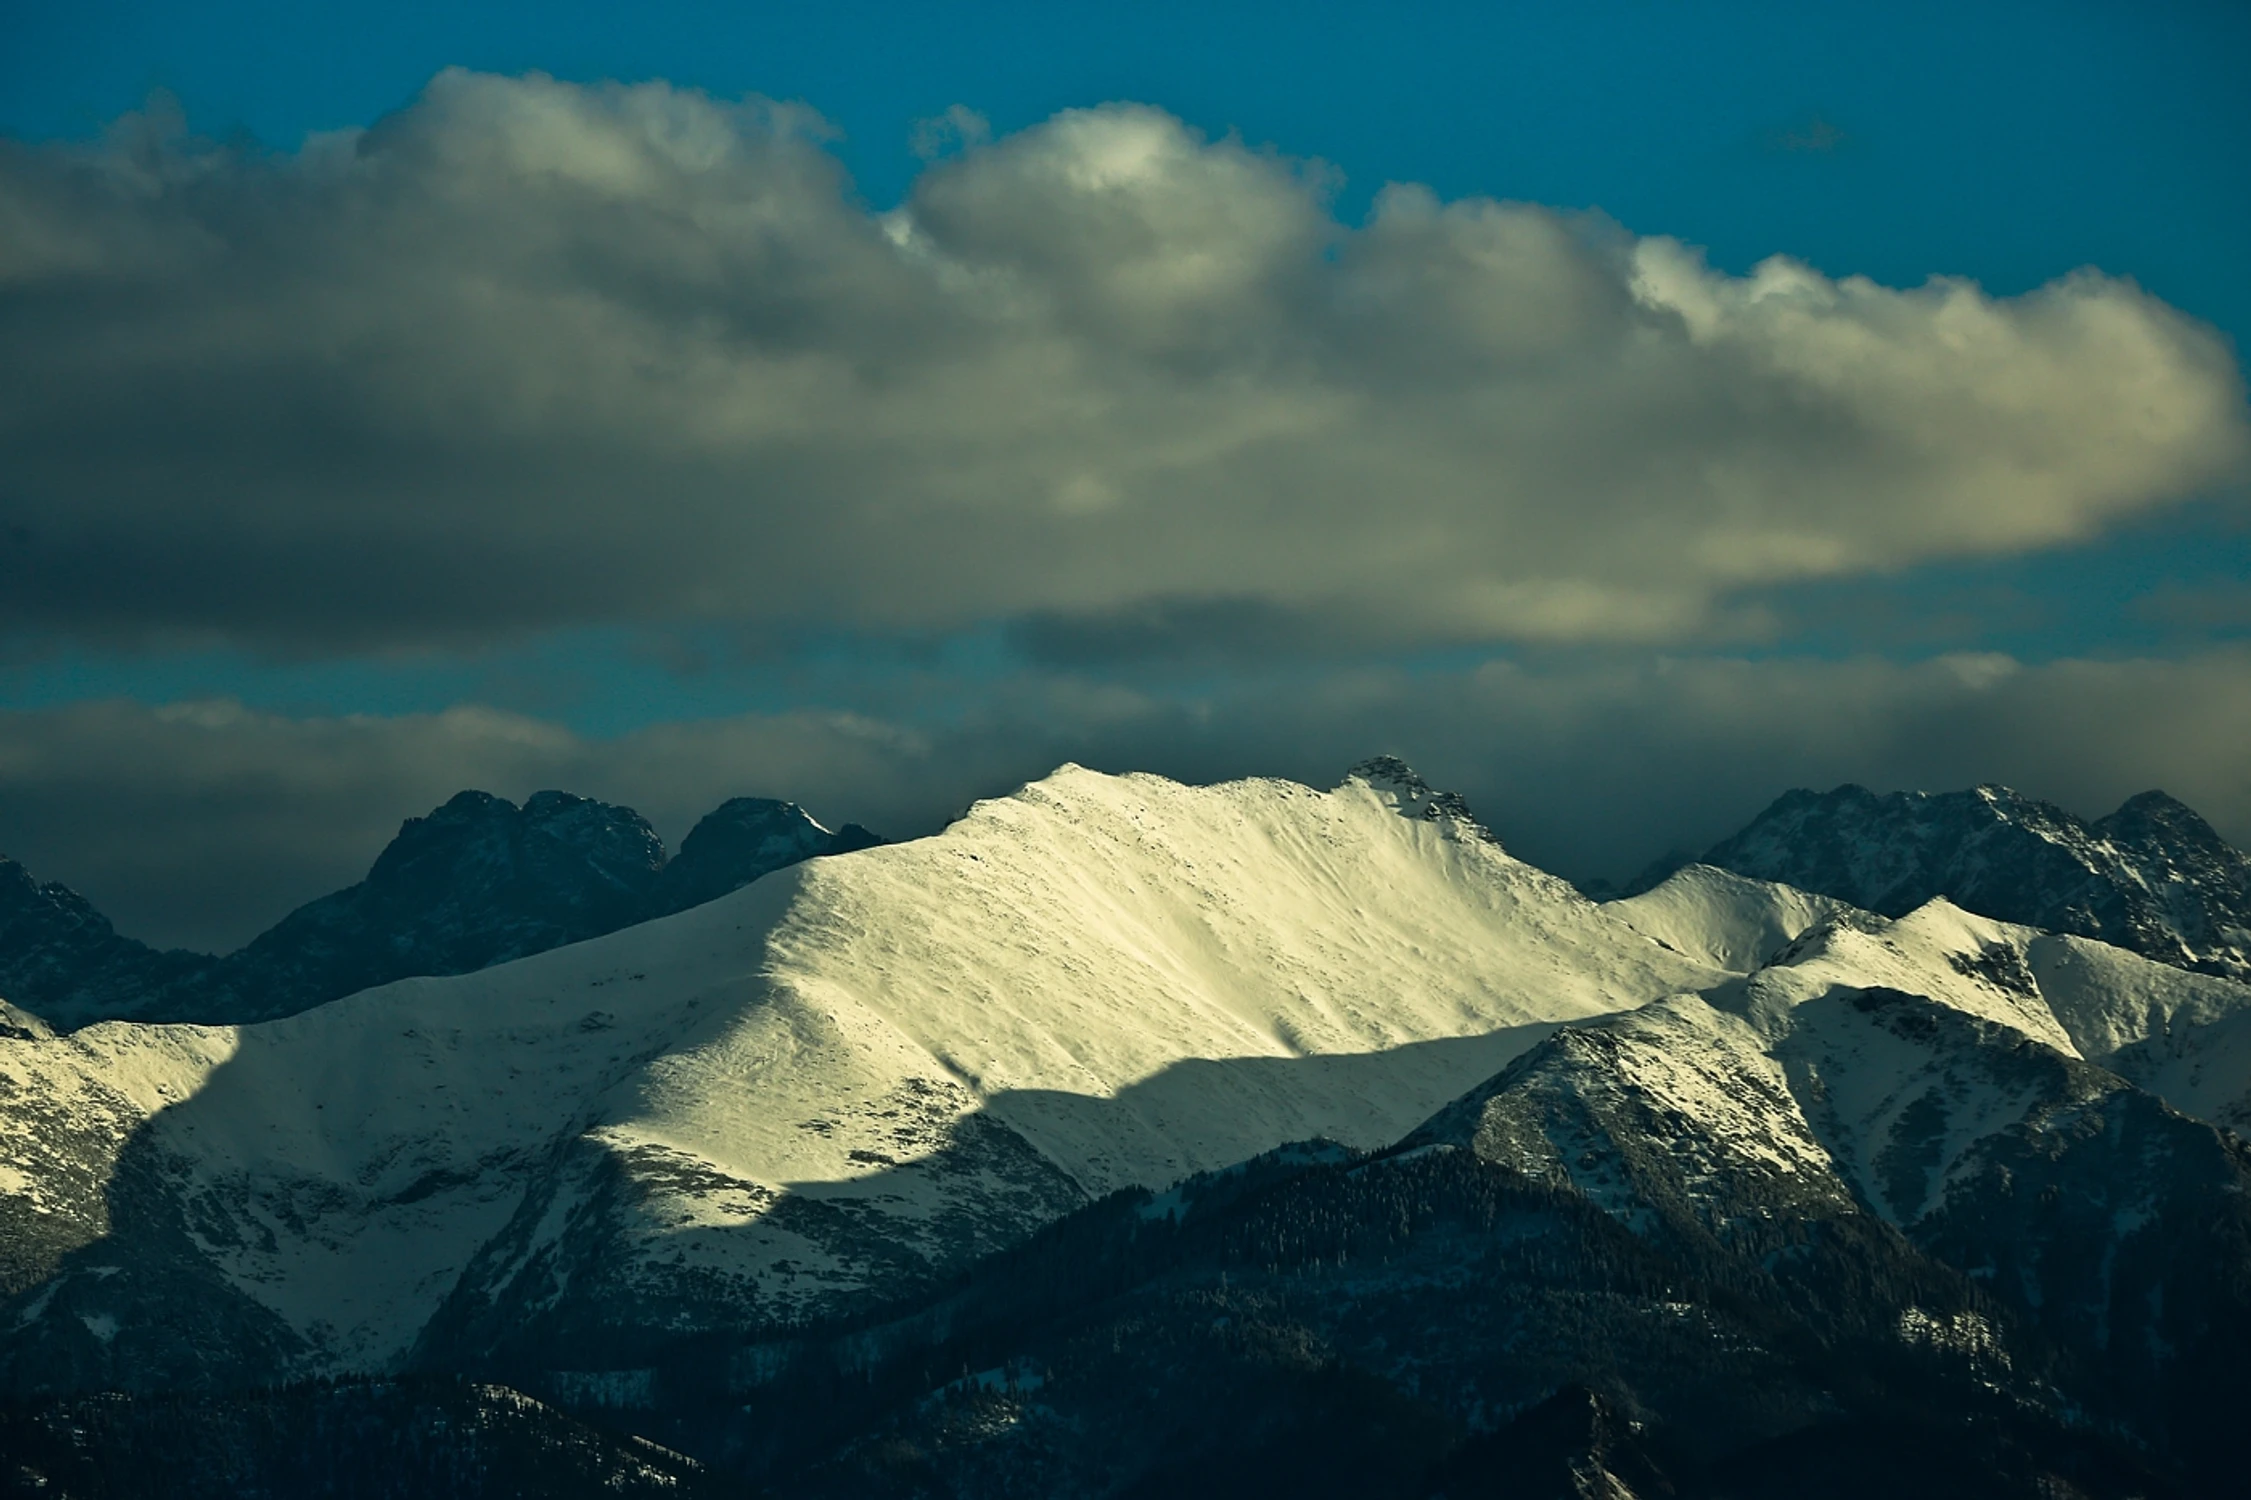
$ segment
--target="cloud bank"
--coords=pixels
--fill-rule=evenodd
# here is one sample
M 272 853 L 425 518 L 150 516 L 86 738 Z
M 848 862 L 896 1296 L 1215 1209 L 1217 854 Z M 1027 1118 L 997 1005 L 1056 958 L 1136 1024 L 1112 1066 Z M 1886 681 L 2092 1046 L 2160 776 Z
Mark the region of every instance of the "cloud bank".
M 1548 674 L 1499 664 L 1435 676 L 1382 669 L 1326 675 L 1314 688 L 1246 685 L 1192 702 L 1039 674 L 1004 683 L 955 723 L 918 728 L 864 716 L 798 712 L 658 725 L 615 739 L 588 739 L 539 720 L 475 707 L 404 717 L 289 718 L 219 702 L 156 708 L 106 702 L 0 714 L 0 828 L 34 873 L 78 885 L 130 932 L 151 940 L 227 948 L 302 901 L 358 878 L 400 822 L 470 784 L 516 798 L 553 785 L 637 806 L 675 845 L 696 817 L 732 794 L 793 797 L 833 824 L 856 819 L 898 837 L 932 831 L 968 805 L 1074 759 L 1108 770 L 1152 770 L 1194 780 L 1269 773 L 1331 786 L 1350 762 L 1379 750 L 1404 754 L 1436 782 L 1461 789 L 1516 853 L 1572 876 L 1624 876 L 1671 847 L 1706 847 L 1790 785 L 1952 788 L 1998 779 L 2092 817 L 2155 784 L 2196 805 L 2239 845 L 2251 843 L 2251 648 L 2230 648 L 2183 660 L 2020 664 L 2001 656 L 1948 657 L 1920 664 L 1690 658 Z
M 1775 258 L 1739 277 L 1596 215 L 1388 186 L 1358 222 L 1338 216 L 1335 173 L 1129 104 L 1068 113 L 1001 139 L 963 108 L 922 123 L 919 179 L 894 208 L 860 202 L 803 106 L 450 71 L 378 125 L 276 153 L 191 139 L 161 100 L 89 146 L 0 143 L 0 649 L 67 641 L 94 655 L 217 643 L 298 658 L 490 645 L 580 627 L 639 627 L 638 639 L 907 643 L 1001 643 L 936 690 L 837 687 L 807 663 L 791 700 L 856 704 L 648 726 L 609 740 L 483 706 L 399 717 L 289 717 L 215 701 L 0 711 L 0 839 L 39 874 L 77 884 L 137 936 L 222 948 L 360 873 L 400 821 L 473 784 L 516 798 L 553 785 L 639 806 L 672 840 L 726 795 L 792 796 L 826 817 L 912 835 L 1065 759 L 1200 779 L 1278 773 L 1325 785 L 1361 755 L 1392 750 L 1467 793 L 1520 854 L 1574 876 L 1623 875 L 1671 846 L 1702 846 L 1791 784 L 1952 787 L 1999 779 L 2091 814 L 2156 783 L 2251 838 L 2251 653 L 2226 647 L 2175 660 L 1727 660 L 1711 653 L 1768 631 L 1760 591 L 2087 541 L 2199 496 L 2241 494 L 2251 456 L 2242 377 L 2224 338 L 2126 281 L 2087 270 L 2006 299 L 1945 277 L 1901 290 Z M 2184 619 L 2235 619 L 2225 591 L 2151 598 Z
M 930 164 L 895 211 L 858 203 L 808 110 L 754 99 L 730 104 L 659 84 L 597 88 L 451 72 L 380 124 L 275 155 L 187 139 L 161 106 L 121 122 L 99 146 L 0 146 L 0 631 L 128 643 L 221 639 L 295 653 L 480 641 L 572 624 L 716 618 L 915 633 L 1023 619 L 1065 642 L 1151 619 L 1309 621 L 1365 641 L 1707 642 L 1757 630 L 1744 590 L 2070 542 L 2241 477 L 2250 447 L 2238 370 L 2220 337 L 2124 281 L 2085 271 L 2012 299 L 1944 278 L 1901 291 L 1772 259 L 1744 278 L 1715 273 L 1684 245 L 1547 208 L 1386 188 L 1362 224 L 1336 218 L 1333 174 L 1128 104 L 1070 113 L 995 141 L 964 111 L 930 130 Z

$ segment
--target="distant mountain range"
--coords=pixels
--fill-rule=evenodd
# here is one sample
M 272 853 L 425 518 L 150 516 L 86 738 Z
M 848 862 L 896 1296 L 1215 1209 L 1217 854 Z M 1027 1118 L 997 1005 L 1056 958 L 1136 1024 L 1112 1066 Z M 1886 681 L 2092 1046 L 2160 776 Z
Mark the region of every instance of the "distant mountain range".
M 1939 896 L 1984 916 L 2102 940 L 2169 964 L 2240 978 L 2251 977 L 2251 857 L 2231 847 L 2198 813 L 2161 791 L 2144 792 L 2091 824 L 2057 807 L 1993 784 L 1953 793 L 1876 793 L 1848 784 L 1826 793 L 1797 790 L 1780 797 L 1745 828 L 1702 854 L 1699 862 L 1834 897 L 1879 914 L 1898 917 Z M 1654 866 L 1631 890 L 1648 889 L 1684 860 Z
M 1362 763 L 1329 792 L 1267 779 L 1200 788 L 1066 767 L 924 839 L 790 864 L 713 900 L 641 896 L 672 914 L 452 976 L 405 979 L 253 1026 L 122 1024 L 60 1034 L 31 1006 L 0 1007 L 0 1392 L 39 1493 L 312 1493 L 305 1443 L 455 1462 L 433 1493 L 500 1495 L 536 1449 L 549 1491 L 748 1485 L 787 1496 L 1654 1496 L 2181 1497 L 2235 1493 L 2251 1453 L 2234 1405 L 2251 1301 L 2251 987 L 2225 973 L 2239 856 L 2178 805 L 2143 798 L 2090 831 L 1994 788 L 1942 799 L 1792 794 L 1714 855 L 1799 863 L 1805 885 L 1694 863 L 1633 897 L 1598 902 L 1506 853 L 1463 804 L 1390 759 Z M 1976 913 L 1969 900 L 2114 918 L 2039 849 L 2058 847 L 2164 919 L 2127 927 L 2167 961 L 2090 933 Z M 614 808 L 536 799 L 500 828 L 579 817 L 566 869 L 667 871 Z M 488 896 L 406 903 L 426 932 L 500 934 L 422 949 L 469 958 L 515 943 Z M 540 858 L 470 838 L 424 889 L 513 890 Z M 320 1493 L 393 1494 L 329 1465 Z M 1902 894 L 1946 877 L 1965 898 Z
M 408 820 L 362 882 L 302 906 L 242 949 L 223 957 L 151 947 L 120 935 L 82 896 L 58 883 L 39 883 L 15 861 L 0 857 L 0 995 L 66 1029 L 105 1019 L 237 1024 L 290 1015 L 351 993 L 406 977 L 464 973 L 598 935 L 708 901 L 800 859 L 873 846 L 882 841 L 854 823 L 832 834 L 793 803 L 757 798 L 734 798 L 700 820 L 671 859 L 653 828 L 633 810 L 557 791 L 538 792 L 521 807 L 483 792 L 464 791 L 426 816 Z

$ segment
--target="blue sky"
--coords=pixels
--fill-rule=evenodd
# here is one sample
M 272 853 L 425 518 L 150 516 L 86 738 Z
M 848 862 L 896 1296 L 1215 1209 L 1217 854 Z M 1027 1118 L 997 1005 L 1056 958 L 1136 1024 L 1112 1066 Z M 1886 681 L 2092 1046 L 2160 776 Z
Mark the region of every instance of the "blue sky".
M 0 67 L 0 128 L 26 139 L 92 135 L 156 87 L 178 94 L 198 130 L 290 147 L 307 132 L 365 123 L 406 104 L 437 69 L 450 65 L 578 80 L 662 78 L 727 96 L 751 91 L 809 102 L 842 129 L 836 148 L 871 203 L 895 202 L 918 166 L 908 148 L 913 121 L 968 103 L 1006 134 L 1067 108 L 1120 99 L 1159 104 L 1199 126 L 1337 163 L 1360 201 L 1387 179 L 1426 182 L 1447 198 L 1475 194 L 1604 209 L 1632 228 L 1690 239 L 1736 270 L 1777 251 L 1898 285 L 1936 273 L 1969 275 L 1996 292 L 2017 292 L 2084 263 L 2119 271 L 2240 338 L 2251 329 L 2251 290 L 2238 272 L 2251 248 L 2251 101 L 2239 84 L 2251 47 L 2251 11 L 2215 4 L 1586 5 L 1142 5 L 1123 13 L 1041 5 L 639 5 L 257 5 L 25 7 Z
M 564 776 L 654 810 L 667 833 L 730 790 L 800 796 L 823 812 L 913 830 L 1062 756 L 1190 774 L 1323 774 L 1325 756 L 1398 749 L 1472 792 L 1518 848 L 1575 874 L 1614 873 L 1673 844 L 1712 838 L 1791 780 L 2008 779 L 2098 814 L 2097 802 L 2162 780 L 2242 838 L 2251 820 L 2232 702 L 2251 615 L 2251 541 L 2240 465 L 2158 457 L 2100 510 L 1888 547 L 1881 515 L 1806 544 L 1846 561 L 1717 575 L 1646 629 L 1444 624 L 1387 594 L 1312 605 L 1286 569 L 1242 582 L 1157 565 L 1071 593 L 968 582 L 925 609 L 891 572 L 821 590 L 856 564 L 805 537 L 807 584 L 759 573 L 752 601 L 668 613 L 653 585 L 579 611 L 545 600 L 468 619 L 444 596 L 472 586 L 434 569 L 427 619 L 373 605 L 332 623 L 319 600 L 354 592 L 348 569 L 257 618 L 215 606 L 27 604 L 5 622 L 0 847 L 82 886 L 152 933 L 220 943 L 364 865 L 385 826 L 471 781 L 515 797 Z M 1899 290 L 1949 275 L 2008 299 L 2094 266 L 2113 305 L 2129 283 L 2233 352 L 2251 333 L 2251 13 L 2237 5 L 1145 6 L 1114 14 L 1059 7 L 681 6 L 94 6 L 23 13 L 0 63 L 0 126 L 37 179 L 164 89 L 246 184 L 313 134 L 401 119 L 392 134 L 482 128 L 415 102 L 441 68 L 798 100 L 820 113 L 862 223 L 943 176 L 912 149 L 918 123 L 964 105 L 988 122 L 987 185 L 951 209 L 959 226 L 1000 202 L 1002 158 L 1034 164 L 1056 113 L 1124 100 L 1164 110 L 1196 138 L 1325 162 L 1343 177 L 1326 211 L 1368 245 L 1385 183 L 1607 216 L 1624 236 L 1667 236 L 1706 253 L 1712 273 L 1742 279 L 1770 255 Z M 147 530 L 222 549 L 200 567 L 245 598 L 304 564 L 291 511 L 264 502 L 196 532 L 186 498 L 71 519 L 125 480 L 47 453 L 16 467 L 25 534 L 74 526 L 67 567 L 86 595 L 192 596 Z M 233 830 L 210 787 L 269 784 L 309 831 L 284 847 L 243 834 L 241 898 L 184 901 L 180 877 Z M 2071 703 L 2053 684 L 2100 680 L 2150 726 L 2141 738 L 2082 733 L 2067 705 L 2044 735 L 2014 736 L 1995 702 L 1945 704 L 2000 659 L 2027 703 Z M 1766 670 L 1804 709 L 1790 724 L 1749 723 L 1726 689 L 1668 692 Z M 311 441 L 227 411 L 209 417 L 240 448 L 227 474 L 263 472 L 259 443 Z M 1592 546 L 1543 511 L 1505 535 L 1541 534 L 1534 582 Z M 188 731 L 165 704 L 239 702 L 247 718 L 197 720 L 195 750 L 133 750 Z M 188 449 L 155 447 L 130 484 L 195 491 Z M 90 448 L 156 444 L 130 417 L 72 412 Z M 307 725 L 361 724 L 328 747 L 320 778 L 283 764 Z M 395 503 L 372 489 L 324 551 L 361 545 Z M 132 327 L 123 286 L 66 304 L 106 327 Z M 129 804 L 155 853 L 89 826 L 97 808 Z M 602 551 L 571 557 L 561 530 L 536 542 L 601 591 Z M 1686 550 L 1707 534 L 1639 511 L 1619 518 Z M 35 390 L 58 357 L 20 343 L 8 378 Z M 511 728 L 459 742 L 445 711 L 493 711 Z M 628 465 L 590 505 L 604 516 L 638 505 Z M 1226 547 L 1269 535 L 1249 522 L 1178 543 Z M 495 533 L 566 525 L 537 509 L 494 519 Z M 907 206 L 944 238 L 942 184 Z M 978 219 L 986 251 L 1033 220 Z M 1071 572 L 1078 557 L 1034 551 L 1025 568 Z M 314 464 L 288 504 L 325 505 Z M 1607 581 L 1625 602 L 1652 592 L 1640 573 Z M 1869 507 L 1917 503 L 1871 479 Z M 1874 725 L 1853 742 L 1806 723 Z M 371 597 L 403 590 L 370 560 Z M 2083 349 L 2070 378 L 2110 378 Z M 64 575 L 57 550 L 18 565 Z M 442 549 L 445 527 L 396 544 Z M 1041 644 L 1102 638 L 1090 655 Z

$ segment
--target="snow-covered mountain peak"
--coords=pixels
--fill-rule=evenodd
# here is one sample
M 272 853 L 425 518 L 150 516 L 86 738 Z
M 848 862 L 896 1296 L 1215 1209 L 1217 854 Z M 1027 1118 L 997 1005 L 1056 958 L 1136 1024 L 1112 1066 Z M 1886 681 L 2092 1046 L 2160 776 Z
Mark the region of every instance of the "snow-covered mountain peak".
M 0 998 L 0 1037 L 21 1040 L 42 1040 L 54 1038 L 55 1032 L 44 1020 L 5 1001 Z
M 1643 1234 L 1762 1243 L 1778 1218 L 1832 1219 L 1849 1236 L 1853 1219 L 1870 1215 L 1991 1275 L 1998 1264 L 2034 1307 L 2070 1299 L 2097 1318 L 2112 1316 L 2113 1274 L 2146 1224 L 2184 1212 L 2196 1223 L 2215 1193 L 2239 1193 L 2243 1148 L 2176 1110 L 2240 1127 L 2251 1115 L 2251 988 L 2175 969 L 2102 944 L 2000 923 L 1935 900 L 1894 921 L 1843 908 L 1814 924 L 1754 973 L 1615 1016 L 1571 1024 L 1439 1112 L 1403 1145 L 1451 1144 L 1579 1194 Z M 1726 881 L 1692 875 L 1686 887 L 1641 908 L 1644 921 L 1673 918 L 1695 939 L 1697 916 L 1727 904 L 1686 899 L 1728 889 Z
M 2070 1032 L 2042 994 L 2024 956 L 2040 932 L 1976 916 L 1939 898 L 1891 922 L 1848 907 L 1830 912 L 1775 955 L 1770 963 L 1714 1000 L 1738 1008 L 1771 1035 L 1796 1026 L 1795 1008 L 1843 991 L 1882 988 L 1921 996 L 1968 1016 L 2012 1030 L 2072 1056 L 2081 1056 Z
M 2070 1058 L 2083 1059 L 2123 1075 L 2184 1111 L 2240 1129 L 2251 1123 L 2251 985 L 2179 969 L 2093 939 L 2053 933 L 1976 914 L 1940 896 L 1895 919 L 1720 871 L 1690 867 L 1654 890 L 1604 907 L 1667 946 L 1743 975 L 1704 989 L 1705 1002 L 1746 1019 L 1761 1035 L 1778 1041 L 1802 1028 L 1801 1008 L 1874 989 L 1914 995 L 1988 1027 L 1999 1027 Z
M 616 1307 L 667 1308 L 671 1326 L 781 1322 L 875 1297 L 1006 1243 L 1093 1195 L 1230 1164 L 1295 1139 L 1383 1145 L 1563 1022 L 1626 1010 L 1725 976 L 1657 943 L 1444 816 L 1404 815 L 1396 793 L 1353 779 L 1329 793 L 1274 779 L 1201 787 L 1066 766 L 920 840 L 799 864 L 689 911 L 468 975 L 403 981 L 272 1023 L 219 1032 L 110 1023 L 55 1042 L 6 1043 L 18 1110 L 100 1093 L 90 1160 L 153 1152 L 177 1167 L 159 1191 L 198 1202 L 200 1274 L 226 1284 L 248 1324 L 293 1331 L 313 1368 L 382 1368 L 413 1348 L 554 1335 Z M 85 1287 L 87 1315 L 133 1321 L 115 1277 Z M 69 1345 L 103 1370 L 132 1351 Z M 94 1224 L 103 1180 L 81 1176 Z M 155 1082 L 121 1091 L 122 1072 Z
M 1347 777 L 1355 777 L 1373 786 L 1393 788 L 1408 798 L 1426 798 L 1434 791 L 1409 764 L 1399 757 L 1387 754 L 1367 758 L 1349 767 Z
M 1348 770 L 1343 787 L 1358 783 L 1388 799 L 1402 816 L 1429 821 L 1446 821 L 1487 842 L 1498 844 L 1498 840 L 1479 822 L 1460 793 L 1436 790 L 1404 761 L 1396 756 L 1384 755 L 1363 760 Z
M 2044 933 L 1972 914 L 1939 896 L 1898 919 L 1887 919 L 1840 901 L 1704 865 L 1690 865 L 1642 895 L 1608 902 L 1603 909 L 1683 955 L 1745 977 L 1708 990 L 1707 999 L 1775 1035 L 1790 1028 L 1795 1007 L 1840 991 L 1878 985 L 1915 993 L 2077 1055 L 2073 1035 L 2044 999 L 2026 957 Z
M 1693 864 L 1680 869 L 1651 891 L 1605 904 L 1605 909 L 1665 946 L 1716 968 L 1741 973 L 1753 972 L 1825 919 L 1849 909 L 1844 902 L 1702 864 Z

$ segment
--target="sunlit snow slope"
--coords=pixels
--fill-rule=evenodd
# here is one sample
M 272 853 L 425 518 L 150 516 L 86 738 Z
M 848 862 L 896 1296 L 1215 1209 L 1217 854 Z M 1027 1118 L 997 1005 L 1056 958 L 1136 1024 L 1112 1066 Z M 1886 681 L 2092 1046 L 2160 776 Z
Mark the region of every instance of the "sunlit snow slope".
M 1797 1007 L 1848 990 L 1882 987 L 1921 996 L 2122 1076 L 2181 1110 L 2241 1132 L 2251 1125 L 2251 985 L 2177 968 L 2093 939 L 2050 933 L 1969 913 L 1940 897 L 1893 921 L 1835 901 L 1704 865 L 1690 865 L 1648 893 L 1609 903 L 1603 909 L 1682 954 L 1754 977 L 1721 985 L 1705 997 L 1721 1009 L 1740 1013 L 1770 1036 L 1790 1029 Z
M 103 1024 L 72 1036 L 0 1042 L 9 1126 L 1 1170 L 42 1185 L 10 1209 L 52 1231 L 11 1275 L 17 1333 L 60 1329 L 81 1361 L 123 1361 L 147 1319 L 132 1300 L 160 1241 L 167 1276 L 215 1274 L 243 1299 L 242 1318 L 309 1368 L 393 1366 L 410 1353 L 502 1343 L 621 1317 L 672 1326 L 755 1325 L 827 1310 L 961 1262 L 1119 1184 L 1159 1184 L 1309 1135 L 1384 1144 L 1563 1022 L 1627 1008 L 1725 976 L 1648 938 L 1502 850 L 1414 781 L 1358 776 L 1328 794 L 1273 780 L 1200 788 L 1067 767 L 925 840 L 812 862 L 681 915 L 464 977 L 400 982 L 277 1022 L 231 1030 Z
M 1940 898 L 1892 921 L 1708 868 L 1690 867 L 1653 891 L 1608 909 L 1684 951 L 1764 955 L 1755 971 L 1626 1013 L 1565 1026 L 1403 1141 L 1406 1151 L 1462 1149 L 1581 1197 L 1664 1243 L 1732 1246 L 1806 1282 L 1812 1295 L 1849 1298 L 1870 1261 L 1823 1261 L 1823 1246 L 1909 1243 L 1978 1283 L 2027 1323 L 2102 1354 L 2119 1381 L 2172 1407 L 2211 1375 L 2182 1376 L 2207 1358 L 2228 1369 L 2239 1356 L 2240 1211 L 2251 1163 L 2241 1132 L 2251 1121 L 2251 986 L 2181 970 L 2113 947 L 1970 915 Z M 1985 1360 L 2002 1346 L 1982 1311 L 1940 1317 L 1913 1306 L 1898 1315 L 1897 1336 Z
M 704 1329 L 759 1334 L 905 1292 L 1122 1184 L 1158 1185 L 1314 1135 L 1381 1147 L 1501 1072 L 1521 1152 L 1620 1177 L 1579 1186 L 1630 1214 L 1632 1163 L 1669 1120 L 1664 1170 L 1733 1186 L 1767 1179 L 1812 1202 L 1873 1201 L 1906 1219 L 1926 1212 L 1977 1145 L 2052 1094 L 1972 1081 L 1966 1058 L 2017 1045 L 2118 1070 L 2179 1105 L 2241 1123 L 2251 989 L 1933 904 L 1894 922 L 1782 887 L 1696 866 L 1642 896 L 1601 906 L 1504 853 L 1460 808 L 1397 765 L 1372 763 L 1331 793 L 1273 780 L 1200 788 L 1066 767 L 925 840 L 812 861 L 682 914 L 467 976 L 395 983 L 280 1021 L 236 1029 L 102 1024 L 63 1038 L 0 1011 L 0 1389 L 165 1386 L 416 1363 L 624 1369 L 640 1347 Z M 1919 995 L 1975 1048 L 1931 1053 L 1912 1014 L 1856 996 Z

